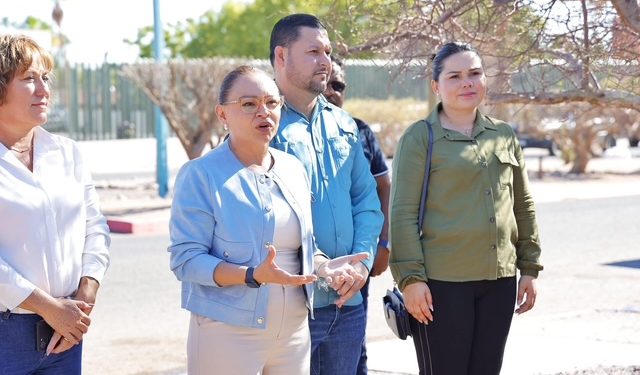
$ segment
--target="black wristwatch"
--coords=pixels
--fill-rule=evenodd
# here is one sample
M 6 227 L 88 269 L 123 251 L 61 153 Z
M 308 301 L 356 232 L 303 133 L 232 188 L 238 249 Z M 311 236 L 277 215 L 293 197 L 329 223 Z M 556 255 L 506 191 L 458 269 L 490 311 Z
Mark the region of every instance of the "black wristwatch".
M 255 279 L 253 273 L 254 275 L 255 267 L 253 266 L 247 268 L 245 276 L 245 283 L 248 287 L 253 288 L 259 288 L 262 284 L 258 283 Z

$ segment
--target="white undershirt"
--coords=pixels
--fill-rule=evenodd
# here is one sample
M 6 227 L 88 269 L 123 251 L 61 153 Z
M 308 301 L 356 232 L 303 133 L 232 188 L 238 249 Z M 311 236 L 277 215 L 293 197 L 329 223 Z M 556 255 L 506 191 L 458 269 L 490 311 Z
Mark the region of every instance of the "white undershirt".
M 275 183 L 271 183 L 271 197 L 275 220 L 274 236 L 273 243 L 277 251 L 277 255 L 276 262 L 280 267 L 291 273 L 300 273 L 300 263 L 297 254 L 301 246 L 301 231 L 299 221 L 295 213 L 285 199 L 279 187 Z

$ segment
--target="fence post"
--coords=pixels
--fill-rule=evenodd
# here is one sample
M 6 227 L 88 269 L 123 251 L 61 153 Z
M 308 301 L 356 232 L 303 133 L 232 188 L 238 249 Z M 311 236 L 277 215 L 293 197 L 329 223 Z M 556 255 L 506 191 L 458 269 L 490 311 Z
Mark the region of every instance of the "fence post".
M 544 156 L 540 155 L 538 158 L 538 168 L 537 175 L 538 179 L 543 179 L 544 175 L 543 164 L 543 160 Z

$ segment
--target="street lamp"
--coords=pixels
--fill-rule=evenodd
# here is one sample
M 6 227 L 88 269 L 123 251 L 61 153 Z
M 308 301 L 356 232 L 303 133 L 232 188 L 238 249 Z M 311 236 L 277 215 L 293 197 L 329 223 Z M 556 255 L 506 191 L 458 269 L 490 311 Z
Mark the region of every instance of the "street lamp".
M 57 26 L 57 35 L 52 38 L 56 39 L 53 44 L 56 48 L 56 58 L 61 62 L 65 61 L 65 55 L 64 48 L 65 42 L 64 37 L 61 30 L 61 24 L 64 14 L 62 9 L 58 0 L 56 0 L 53 10 L 51 15 Z
M 168 133 L 168 128 L 165 117 L 157 104 L 154 108 L 155 120 L 155 128 L 157 156 L 156 159 L 156 179 L 158 186 L 159 197 L 165 197 L 168 192 L 168 177 L 167 152 L 166 144 Z M 153 44 L 154 56 L 157 64 L 163 62 L 162 51 L 164 47 L 164 43 L 162 27 L 160 15 L 160 0 L 153 0 L 154 12 L 154 40 Z

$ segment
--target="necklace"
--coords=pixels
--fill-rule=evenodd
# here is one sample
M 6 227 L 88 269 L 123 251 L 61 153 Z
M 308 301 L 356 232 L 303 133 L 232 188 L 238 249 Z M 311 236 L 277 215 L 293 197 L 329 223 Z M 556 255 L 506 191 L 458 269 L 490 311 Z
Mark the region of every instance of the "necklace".
M 461 129 L 460 132 L 468 137 L 472 137 L 471 136 L 473 129 L 473 127 L 466 129 Z
M 441 124 L 444 128 L 455 131 L 468 137 L 472 137 L 471 136 L 473 132 L 474 124 L 472 123 L 470 127 L 466 128 L 460 128 L 456 125 L 453 125 L 446 113 L 442 112 L 441 115 Z
M 448 125 L 450 124 L 443 123 L 443 128 L 450 130 L 455 131 L 468 137 L 472 137 L 471 136 L 473 132 L 473 126 L 469 128 L 463 128 L 459 129 L 455 127 Z
M 11 145 L 10 149 L 18 153 L 24 153 L 31 150 L 31 147 L 28 147 L 23 149 L 12 146 Z

